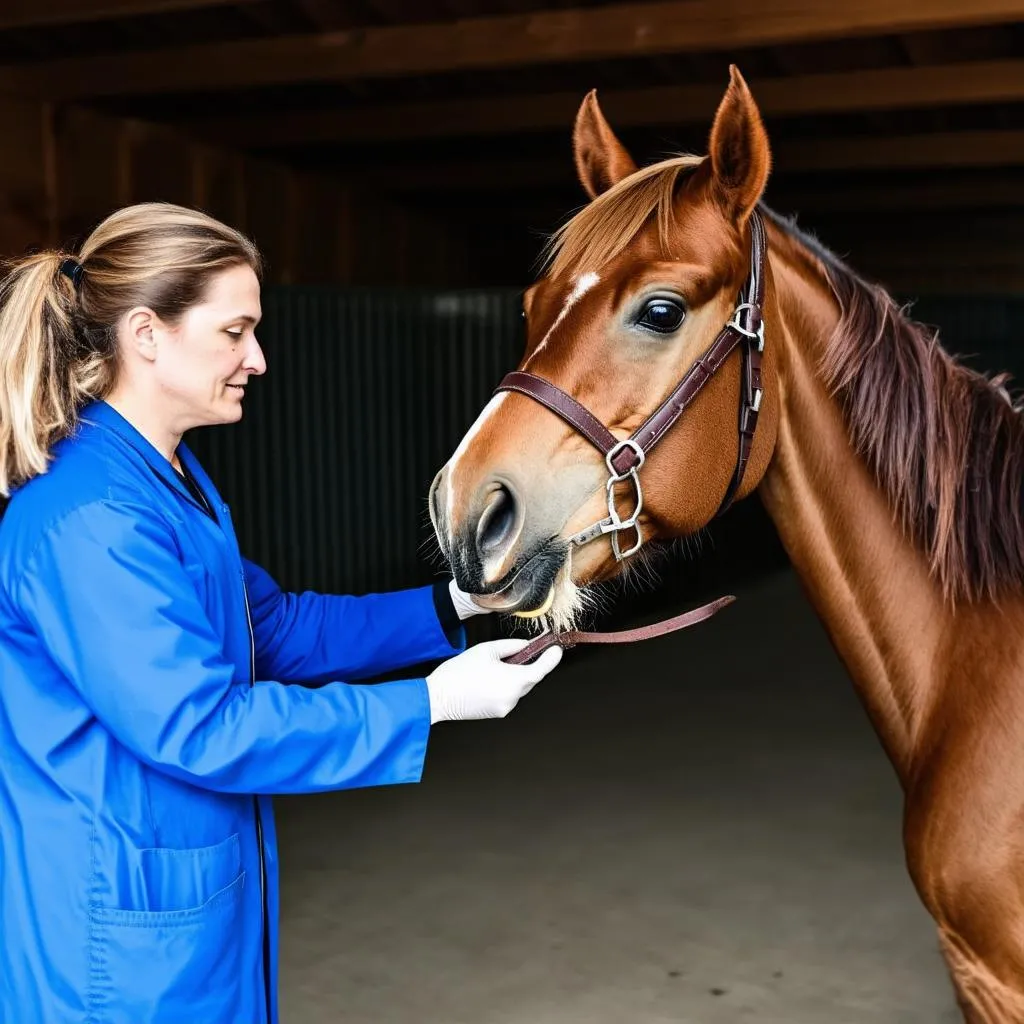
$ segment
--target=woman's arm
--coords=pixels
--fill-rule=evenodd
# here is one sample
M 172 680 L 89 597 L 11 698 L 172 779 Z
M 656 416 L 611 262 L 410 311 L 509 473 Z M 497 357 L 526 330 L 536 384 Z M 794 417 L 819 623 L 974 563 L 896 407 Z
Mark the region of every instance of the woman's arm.
M 423 678 L 365 687 L 336 682 L 315 690 L 262 680 L 251 686 L 223 656 L 222 645 L 179 562 L 173 538 L 165 524 L 148 508 L 101 500 L 76 510 L 51 527 L 32 556 L 14 592 L 19 605 L 64 674 L 99 720 L 128 750 L 158 769 L 206 788 L 228 792 L 287 793 L 419 781 L 431 719 L 428 692 Z
M 250 561 L 245 561 L 245 572 L 256 651 L 258 672 L 280 680 L 317 682 L 334 678 L 358 679 L 448 657 L 464 649 L 466 637 L 457 616 L 442 624 L 434 588 L 429 587 L 357 597 L 306 592 L 301 594 L 283 593 L 268 573 Z M 443 597 L 451 603 L 446 591 Z

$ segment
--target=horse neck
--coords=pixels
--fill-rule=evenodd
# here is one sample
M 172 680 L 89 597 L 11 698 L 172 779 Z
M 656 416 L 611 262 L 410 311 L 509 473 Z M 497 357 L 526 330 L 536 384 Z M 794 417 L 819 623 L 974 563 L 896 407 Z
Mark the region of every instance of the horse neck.
M 935 668 L 949 611 L 922 555 L 896 526 L 886 497 L 853 448 L 837 403 L 824 387 L 817 370 L 825 344 L 839 320 L 839 309 L 825 281 L 773 230 L 771 266 L 774 287 L 765 314 L 776 359 L 779 403 L 778 433 L 774 454 L 760 486 L 760 495 L 811 600 L 850 673 L 891 761 L 905 781 L 937 685 Z

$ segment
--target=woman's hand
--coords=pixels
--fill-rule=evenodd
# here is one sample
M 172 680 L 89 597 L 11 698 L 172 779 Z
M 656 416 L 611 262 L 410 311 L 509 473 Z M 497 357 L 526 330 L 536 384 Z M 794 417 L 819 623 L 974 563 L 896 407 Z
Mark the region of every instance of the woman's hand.
M 491 609 L 485 608 L 476 603 L 472 596 L 459 588 L 454 579 L 449 582 L 449 591 L 455 608 L 460 620 L 464 621 L 472 616 L 490 613 Z
M 430 698 L 431 722 L 505 717 L 528 692 L 558 664 L 562 656 L 562 647 L 553 646 L 531 664 L 520 666 L 507 664 L 502 659 L 518 652 L 528 645 L 529 640 L 505 639 L 478 644 L 440 665 L 426 680 Z

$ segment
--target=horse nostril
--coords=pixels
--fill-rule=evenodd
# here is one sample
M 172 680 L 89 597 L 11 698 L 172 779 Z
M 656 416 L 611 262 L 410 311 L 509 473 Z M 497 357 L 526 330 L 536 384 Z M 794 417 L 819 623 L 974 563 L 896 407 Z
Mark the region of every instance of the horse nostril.
M 485 556 L 500 550 L 507 545 L 512 535 L 516 521 L 516 501 L 510 490 L 502 483 L 492 493 L 478 523 L 476 534 L 477 547 L 480 554 Z
M 434 526 L 438 528 L 441 520 L 440 491 L 445 473 L 445 469 L 441 469 L 435 476 L 428 493 L 428 506 Z

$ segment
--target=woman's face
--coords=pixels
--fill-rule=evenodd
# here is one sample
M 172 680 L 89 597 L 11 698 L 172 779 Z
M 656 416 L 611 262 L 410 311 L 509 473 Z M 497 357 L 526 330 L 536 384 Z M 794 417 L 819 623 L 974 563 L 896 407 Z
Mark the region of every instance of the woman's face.
M 265 373 L 267 363 L 254 333 L 261 316 L 259 281 L 251 267 L 241 265 L 224 270 L 212 281 L 203 301 L 189 309 L 173 329 L 155 320 L 152 325 L 152 365 L 161 402 L 166 401 L 168 413 L 181 432 L 199 426 L 237 422 L 241 417 L 246 385 L 250 377 Z

